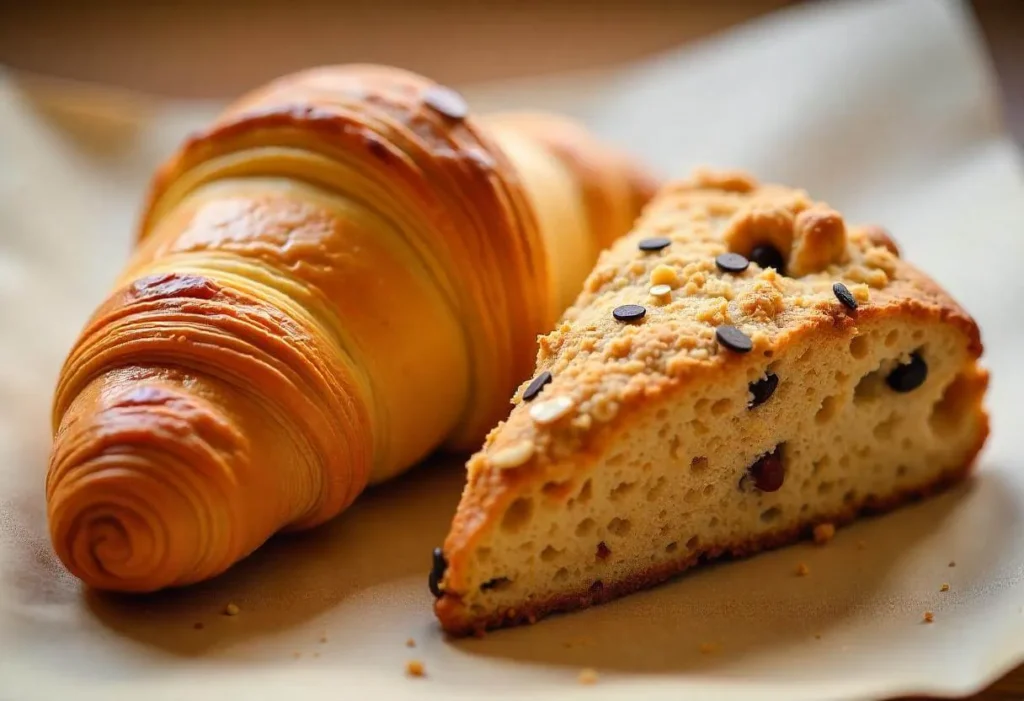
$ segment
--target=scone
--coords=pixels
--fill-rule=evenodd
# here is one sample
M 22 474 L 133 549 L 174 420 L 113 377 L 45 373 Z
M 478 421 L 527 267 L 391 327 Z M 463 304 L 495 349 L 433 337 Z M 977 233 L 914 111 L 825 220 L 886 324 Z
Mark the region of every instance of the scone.
M 447 632 L 461 634 L 534 620 L 548 613 L 590 606 L 665 580 L 690 566 L 724 555 L 741 556 L 793 542 L 822 524 L 842 524 L 865 512 L 889 509 L 965 477 L 989 430 L 982 402 L 989 376 L 977 363 L 982 350 L 977 324 L 938 285 L 900 258 L 899 250 L 883 229 L 849 225 L 837 211 L 794 188 L 759 184 L 746 174 L 699 172 L 689 180 L 668 186 L 649 207 L 632 233 L 605 253 L 556 330 L 541 338 L 536 375 L 519 389 L 509 418 L 490 433 L 482 450 L 468 462 L 468 484 L 431 577 L 437 615 Z

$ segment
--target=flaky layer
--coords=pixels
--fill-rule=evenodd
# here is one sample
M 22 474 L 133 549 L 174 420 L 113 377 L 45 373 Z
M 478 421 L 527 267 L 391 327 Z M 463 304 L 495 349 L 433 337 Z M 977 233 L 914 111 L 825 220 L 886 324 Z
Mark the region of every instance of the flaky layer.
M 521 132 L 511 116 L 494 124 L 471 115 L 459 94 L 411 73 L 371 65 L 318 69 L 283 78 L 241 99 L 208 129 L 196 135 L 156 174 L 140 229 L 138 248 L 113 291 L 84 329 L 61 372 L 54 403 L 55 439 L 47 485 L 49 521 L 55 550 L 73 573 L 99 588 L 138 591 L 183 584 L 215 576 L 282 528 L 306 528 L 336 516 L 370 483 L 390 478 L 438 447 L 474 444 L 502 413 L 506 398 L 529 371 L 535 335 L 556 319 L 610 231 L 627 231 L 650 187 L 647 179 L 576 126 L 551 116 L 549 129 L 526 117 Z M 573 266 L 556 263 L 564 239 L 587 243 Z M 568 219 L 555 216 L 560 201 L 578 214 Z

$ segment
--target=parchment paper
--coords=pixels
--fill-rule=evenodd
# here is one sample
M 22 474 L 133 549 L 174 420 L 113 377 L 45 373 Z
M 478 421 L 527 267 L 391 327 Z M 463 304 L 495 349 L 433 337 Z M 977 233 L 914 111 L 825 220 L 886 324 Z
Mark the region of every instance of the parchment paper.
M 462 485 L 462 468 L 456 459 L 436 459 L 390 485 L 374 490 L 341 518 L 313 532 L 277 539 L 226 575 L 204 585 L 147 598 L 120 598 L 87 592 L 54 560 L 44 528 L 43 482 L 49 438 L 48 407 L 56 371 L 71 341 L 125 259 L 140 196 L 153 167 L 218 106 L 177 104 L 0 74 L 0 699 L 194 699 L 519 698 L 529 693 L 540 699 L 862 699 L 919 692 L 951 695 L 972 692 L 1024 659 L 1024 459 L 1020 454 L 1024 285 L 1024 186 L 1015 149 L 1000 126 L 990 76 L 970 23 L 959 5 L 931 0 L 820 4 L 777 15 L 709 43 L 618 72 L 465 90 L 474 107 L 550 106 L 586 117 L 596 129 L 674 175 L 700 163 L 751 168 L 763 177 L 804 185 L 852 217 L 889 226 L 910 257 L 950 288 L 980 321 L 994 378 L 990 398 L 994 430 L 977 474 L 967 485 L 932 501 L 844 529 L 827 548 L 804 545 L 695 572 L 667 585 L 588 611 L 468 641 L 445 641 L 432 616 L 425 580 L 430 548 L 442 540 Z M 403 664 L 414 657 L 425 662 L 427 678 L 406 678 Z M 581 687 L 576 677 L 583 666 L 599 670 L 598 684 Z M 230 601 L 242 609 L 234 618 L 220 613 Z M 799 562 L 809 565 L 809 577 L 793 576 Z M 921 623 L 924 610 L 934 611 L 935 623 Z

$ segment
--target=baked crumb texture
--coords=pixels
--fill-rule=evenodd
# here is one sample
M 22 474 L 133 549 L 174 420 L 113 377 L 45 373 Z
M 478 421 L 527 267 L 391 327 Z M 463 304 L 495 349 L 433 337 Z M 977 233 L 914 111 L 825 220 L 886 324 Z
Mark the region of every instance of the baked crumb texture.
M 833 523 L 823 523 L 815 526 L 812 532 L 814 542 L 819 545 L 823 545 L 832 540 L 835 535 L 836 529 Z
M 413 659 L 406 662 L 406 674 L 411 677 L 424 677 L 426 674 L 424 665 L 422 661 Z
M 534 620 L 550 612 L 585 607 L 655 584 L 702 561 L 726 555 L 743 556 L 812 535 L 820 542 L 862 512 L 886 510 L 962 479 L 987 436 L 988 422 L 982 404 L 988 373 L 977 364 L 982 348 L 976 323 L 935 283 L 901 259 L 895 242 L 877 226 L 855 226 L 802 190 L 759 184 L 746 174 L 699 172 L 689 180 L 667 186 L 647 208 L 634 230 L 602 255 L 575 304 L 552 332 L 540 338 L 535 378 L 522 383 L 509 418 L 490 433 L 483 448 L 468 462 L 468 483 L 443 550 L 446 566 L 435 610 L 447 632 L 458 634 Z

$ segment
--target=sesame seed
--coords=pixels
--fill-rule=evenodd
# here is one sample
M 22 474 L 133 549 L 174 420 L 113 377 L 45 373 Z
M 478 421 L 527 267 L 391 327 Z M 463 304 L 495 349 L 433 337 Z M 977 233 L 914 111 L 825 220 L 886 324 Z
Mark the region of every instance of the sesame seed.
M 565 395 L 561 395 L 532 405 L 529 411 L 530 416 L 535 423 L 544 425 L 553 423 L 567 415 L 575 406 L 575 401 L 570 397 Z
M 535 451 L 534 443 L 528 439 L 523 439 L 496 451 L 488 457 L 488 461 L 492 467 L 499 469 L 506 469 L 520 466 L 528 461 L 533 455 Z

